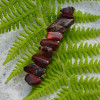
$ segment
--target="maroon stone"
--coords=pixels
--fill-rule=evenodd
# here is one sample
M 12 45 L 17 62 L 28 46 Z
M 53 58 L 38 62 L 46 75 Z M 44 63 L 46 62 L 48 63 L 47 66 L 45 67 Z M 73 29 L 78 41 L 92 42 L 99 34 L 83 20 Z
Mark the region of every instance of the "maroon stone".
M 25 81 L 30 85 L 37 85 L 41 83 L 41 79 L 38 77 L 32 74 L 27 74 L 25 78 Z
M 73 18 L 73 14 L 75 9 L 72 7 L 65 7 L 67 8 L 62 8 L 60 11 L 62 12 L 61 16 L 64 17 L 69 18 Z
M 54 23 L 50 25 L 47 29 L 47 31 L 52 31 L 61 32 L 62 33 L 66 31 L 66 28 L 56 23 Z
M 66 14 L 70 13 L 74 13 L 75 8 L 73 7 L 65 7 L 67 8 L 62 8 L 60 11 L 63 13 L 68 13 Z
M 50 59 L 49 59 L 45 57 L 40 54 L 36 54 L 32 56 L 32 59 L 35 63 L 41 67 L 45 67 L 46 65 L 50 64 Z
M 46 38 L 52 40 L 61 41 L 63 37 L 62 33 L 58 32 L 48 32 Z
M 33 74 L 39 77 L 41 77 L 45 72 L 45 70 L 41 68 L 37 65 L 33 63 L 32 64 L 25 66 L 24 69 L 25 72 Z
M 74 19 L 69 19 L 61 17 L 57 19 L 56 22 L 56 23 L 61 25 L 67 28 L 68 27 L 69 27 L 74 24 Z
M 56 41 L 45 39 L 44 39 L 39 43 L 43 46 L 47 46 L 52 48 L 54 52 L 55 51 L 58 49 L 59 45 L 60 44 Z
M 44 57 L 51 58 L 52 57 L 53 49 L 51 47 L 43 46 L 38 48 L 42 51 L 41 53 Z

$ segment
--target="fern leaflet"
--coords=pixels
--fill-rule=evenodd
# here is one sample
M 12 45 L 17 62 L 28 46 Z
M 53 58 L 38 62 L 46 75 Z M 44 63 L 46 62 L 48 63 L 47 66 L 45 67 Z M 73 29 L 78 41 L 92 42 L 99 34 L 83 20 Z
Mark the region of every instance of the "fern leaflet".
M 85 12 L 84 14 L 79 10 L 76 12 L 74 12 L 74 17 L 76 24 L 78 22 L 79 23 L 84 22 L 82 23 L 88 22 L 86 23 L 91 22 L 98 20 L 100 17 L 100 16 L 90 14 L 90 13 Z
M 78 41 L 79 42 L 81 42 L 81 40 L 89 40 L 91 38 L 92 39 L 97 37 L 100 36 L 100 29 L 93 29 L 95 28 L 90 29 L 89 27 L 85 30 L 84 26 L 81 30 L 79 26 L 76 30 L 76 28 L 75 25 L 72 29 L 68 29 L 64 34 L 64 38 L 67 42 L 67 44 L 70 44 L 70 40 L 71 41 L 75 43 Z

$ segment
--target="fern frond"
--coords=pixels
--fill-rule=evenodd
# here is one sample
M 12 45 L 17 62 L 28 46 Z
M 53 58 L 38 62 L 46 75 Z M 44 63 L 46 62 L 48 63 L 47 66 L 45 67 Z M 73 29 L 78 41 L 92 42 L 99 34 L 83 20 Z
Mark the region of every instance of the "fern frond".
M 64 74 L 60 74 L 60 75 L 56 73 L 56 75 L 55 76 L 51 76 L 51 78 L 49 79 L 45 79 L 36 89 L 35 87 L 35 91 L 33 87 L 33 90 L 28 96 L 23 99 L 24 100 L 31 100 L 44 96 L 48 94 L 48 96 L 51 92 L 53 95 L 54 91 L 57 91 L 59 89 L 61 88 L 59 87 L 66 86 L 68 85 L 66 76 Z
M 28 64 L 32 63 L 32 59 L 31 61 L 32 55 L 33 55 L 37 52 L 34 52 L 34 48 L 33 46 L 31 50 L 30 48 L 26 54 L 25 52 L 25 56 L 21 56 L 21 59 L 18 60 L 18 64 L 17 62 L 16 65 L 12 72 L 9 76 L 6 82 L 7 83 L 14 77 L 20 73 L 24 72 L 23 71 L 23 67 Z M 37 50 L 38 50 L 38 49 L 37 48 Z
M 76 76 L 72 76 L 70 80 L 70 84 L 69 82 L 70 86 L 70 88 L 74 91 L 84 89 L 85 91 L 92 90 L 98 89 L 96 90 L 100 89 L 100 80 L 98 80 L 98 77 L 96 78 L 93 77 L 89 79 L 89 76 L 87 76 L 84 80 L 82 75 L 78 80 L 78 77 Z
M 78 48 L 76 43 L 75 45 L 74 43 L 74 47 L 73 45 L 70 41 L 70 45 L 68 47 L 66 52 L 70 60 L 71 59 L 72 59 L 73 56 L 75 59 L 82 58 L 83 55 L 86 59 L 89 55 L 90 57 L 97 56 L 97 54 L 100 54 L 99 47 L 100 49 L 100 42 L 97 46 L 96 42 L 92 47 L 92 45 L 91 43 L 88 47 L 88 43 L 85 43 L 83 47 L 83 43 L 80 44 Z
M 82 59 L 83 55 L 86 59 L 89 55 L 91 57 L 96 56 L 100 54 L 99 47 L 100 49 L 100 42 L 97 46 L 96 42 L 92 47 L 92 44 L 88 45 L 88 43 L 85 43 L 84 46 L 82 41 L 80 45 L 79 46 L 78 48 L 78 46 L 75 42 L 75 44 L 72 44 L 71 40 L 69 43 L 70 43 L 68 46 L 67 50 L 63 48 L 67 48 L 66 47 L 65 43 L 66 45 L 66 42 L 62 42 L 60 45 L 59 50 L 58 48 L 58 52 L 60 52 L 64 51 L 61 55 L 63 56 L 64 53 L 64 57 L 67 58 L 72 59 L 73 56 L 75 59 L 81 58 L 79 59 Z M 65 41 L 67 40 L 62 40 Z M 62 48 L 60 48 L 61 46 Z M 60 54 L 59 55 L 60 57 Z
M 67 42 L 67 44 L 70 44 L 70 40 L 71 41 L 75 43 L 78 41 L 79 42 L 81 42 L 81 40 L 89 40 L 91 38 L 92 39 L 97 37 L 100 36 L 100 29 L 96 29 L 92 28 L 93 29 L 87 28 L 86 31 L 84 27 L 81 29 L 79 26 L 76 30 L 76 26 L 75 25 L 72 29 L 68 29 L 64 34 L 64 38 Z
M 86 73 L 84 74 L 95 72 L 95 73 L 100 72 L 100 67 L 99 69 L 100 60 L 98 63 L 98 60 L 95 60 L 94 63 L 92 58 L 90 62 L 89 63 L 87 58 L 83 64 L 83 59 L 81 59 L 79 63 L 79 65 L 77 60 L 76 60 L 73 65 L 71 60 L 71 62 L 66 62 L 68 63 L 64 65 L 66 66 L 64 66 L 66 70 L 65 71 L 67 76 L 70 77 L 70 76 L 75 74 L 78 75 L 76 74 L 82 75 L 80 74 Z
M 86 23 L 91 22 L 98 20 L 100 18 L 100 14 L 99 16 L 90 14 L 90 13 L 85 12 L 83 15 L 82 11 L 78 10 L 77 12 L 75 11 L 73 15 L 74 15 L 75 22 L 77 23 L 77 22 L 79 23 L 84 22 L 82 23 L 88 22 Z
M 60 43 L 59 50 L 55 53 L 54 51 L 54 56 L 55 57 L 51 58 L 51 64 L 46 67 L 47 70 L 46 75 L 46 79 L 42 81 L 43 82 L 39 85 L 34 87 L 29 95 L 22 100 L 31 100 L 39 98 L 43 96 L 49 95 L 51 92 L 52 94 L 56 91 L 59 91 L 59 89 L 62 89 L 59 94 L 58 93 L 59 98 L 54 98 L 53 100 L 84 100 L 90 100 L 90 99 L 94 100 L 98 99 L 99 100 L 100 94 L 100 79 L 99 81 L 97 77 L 95 80 L 93 76 L 90 80 L 87 76 L 84 80 L 82 75 L 80 78 L 75 75 L 78 75 L 90 73 L 95 73 L 100 72 L 100 66 L 99 68 L 100 62 L 96 58 L 95 62 L 92 58 L 89 62 L 88 56 L 91 57 L 96 56 L 100 54 L 99 47 L 100 49 L 100 42 L 97 46 L 97 44 L 92 45 L 92 44 L 88 45 L 86 42 L 85 44 L 81 43 L 78 47 L 77 41 L 80 42 L 83 40 L 100 36 L 100 29 L 97 30 L 92 28 L 92 29 L 88 28 L 86 31 L 84 28 L 81 30 L 79 26 L 77 30 L 76 30 L 75 26 L 71 29 L 70 27 L 64 34 L 64 38 Z M 86 1 L 92 1 L 90 0 L 1 0 L 0 7 L 0 19 L 0 33 L 4 33 L 5 31 L 7 32 L 12 30 L 18 29 L 20 24 L 22 26 L 25 32 L 26 33 L 19 33 L 19 35 L 13 45 L 10 49 L 7 57 L 4 63 L 5 64 L 16 57 L 18 56 L 16 55 L 22 54 L 21 59 L 18 60 L 15 67 L 12 72 L 8 78 L 6 83 L 10 81 L 12 78 L 21 73 L 23 73 L 23 67 L 31 63 L 33 63 L 32 59 L 31 59 L 34 54 L 38 52 L 39 43 L 45 36 L 47 32 L 46 31 L 47 26 L 48 26 L 55 21 L 57 17 L 61 14 L 60 9 L 61 9 L 61 5 L 66 2 L 73 2 L 71 3 Z M 74 12 L 75 23 L 79 23 L 92 22 L 98 20 L 100 17 L 99 15 L 93 15 L 89 13 L 85 12 L 86 13 L 81 13 L 83 12 L 79 10 Z M 95 1 L 100 1 L 100 0 L 92 0 Z M 85 58 L 85 61 L 82 59 Z

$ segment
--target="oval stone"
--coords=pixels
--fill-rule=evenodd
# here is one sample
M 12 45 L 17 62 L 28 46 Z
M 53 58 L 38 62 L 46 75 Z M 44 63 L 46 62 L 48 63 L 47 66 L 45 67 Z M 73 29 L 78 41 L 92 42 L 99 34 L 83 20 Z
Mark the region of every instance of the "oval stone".
M 55 51 L 58 49 L 59 45 L 60 44 L 56 41 L 45 39 L 43 39 L 40 43 L 41 46 L 47 46 L 52 48 L 54 52 Z
M 62 33 L 66 31 L 66 28 L 56 23 L 54 23 L 50 25 L 47 29 L 47 31 L 48 31 L 61 32 Z
M 56 23 L 61 25 L 67 28 L 68 27 L 69 27 L 74 24 L 74 19 L 69 19 L 61 17 L 59 17 L 56 21 Z
M 51 47 L 43 46 L 38 48 L 42 51 L 41 54 L 41 55 L 45 56 L 43 57 L 51 58 L 53 53 L 53 49 Z
M 48 32 L 46 38 L 49 39 L 59 41 L 61 41 L 63 37 L 62 33 L 58 32 Z
M 27 74 L 25 78 L 25 81 L 30 85 L 37 85 L 41 83 L 41 79 L 38 77 L 32 74 Z
M 62 12 L 61 16 L 64 17 L 69 18 L 73 18 L 73 14 L 75 9 L 73 8 L 75 7 L 65 7 L 67 8 L 62 8 L 60 11 Z
M 46 65 L 50 64 L 50 59 L 45 57 L 40 54 L 36 54 L 32 56 L 32 60 L 38 65 L 41 67 L 45 67 Z
M 41 77 L 45 72 L 45 70 L 34 63 L 31 64 L 26 66 L 25 65 L 24 70 L 25 72 L 33 74 L 39 77 Z

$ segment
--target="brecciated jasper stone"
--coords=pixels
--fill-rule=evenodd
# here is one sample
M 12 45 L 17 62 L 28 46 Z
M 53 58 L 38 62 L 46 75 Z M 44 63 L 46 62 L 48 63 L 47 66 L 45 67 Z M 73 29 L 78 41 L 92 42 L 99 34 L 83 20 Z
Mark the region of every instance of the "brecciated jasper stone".
M 43 46 L 38 48 L 42 51 L 41 53 L 44 57 L 51 58 L 52 57 L 53 49 L 51 47 Z
M 47 46 L 52 48 L 54 52 L 55 51 L 58 49 L 59 45 L 60 44 L 56 41 L 45 39 L 43 39 L 40 43 L 41 46 Z
M 25 78 L 25 81 L 30 85 L 37 85 L 41 83 L 41 79 L 38 77 L 32 74 L 27 74 Z
M 32 64 L 25 66 L 24 69 L 25 72 L 33 74 L 39 77 L 41 77 L 45 72 L 45 70 L 41 68 L 37 65 L 33 63 Z
M 47 31 L 52 31 L 61 32 L 62 33 L 66 31 L 66 28 L 56 23 L 54 23 L 50 25 L 47 29 Z
M 63 37 L 62 33 L 58 32 L 48 32 L 46 38 L 49 39 L 59 41 L 61 41 Z
M 61 17 L 59 17 L 56 21 L 56 23 L 61 25 L 67 28 L 68 27 L 69 27 L 74 24 L 74 19 L 69 19 Z
M 73 14 L 75 9 L 72 7 L 65 7 L 67 8 L 62 8 L 60 11 L 62 12 L 61 16 L 64 17 L 69 18 L 73 18 Z
M 44 55 L 38 54 L 36 54 L 32 56 L 32 60 L 38 65 L 41 67 L 45 67 L 46 65 L 50 64 L 50 59 L 43 56 Z

